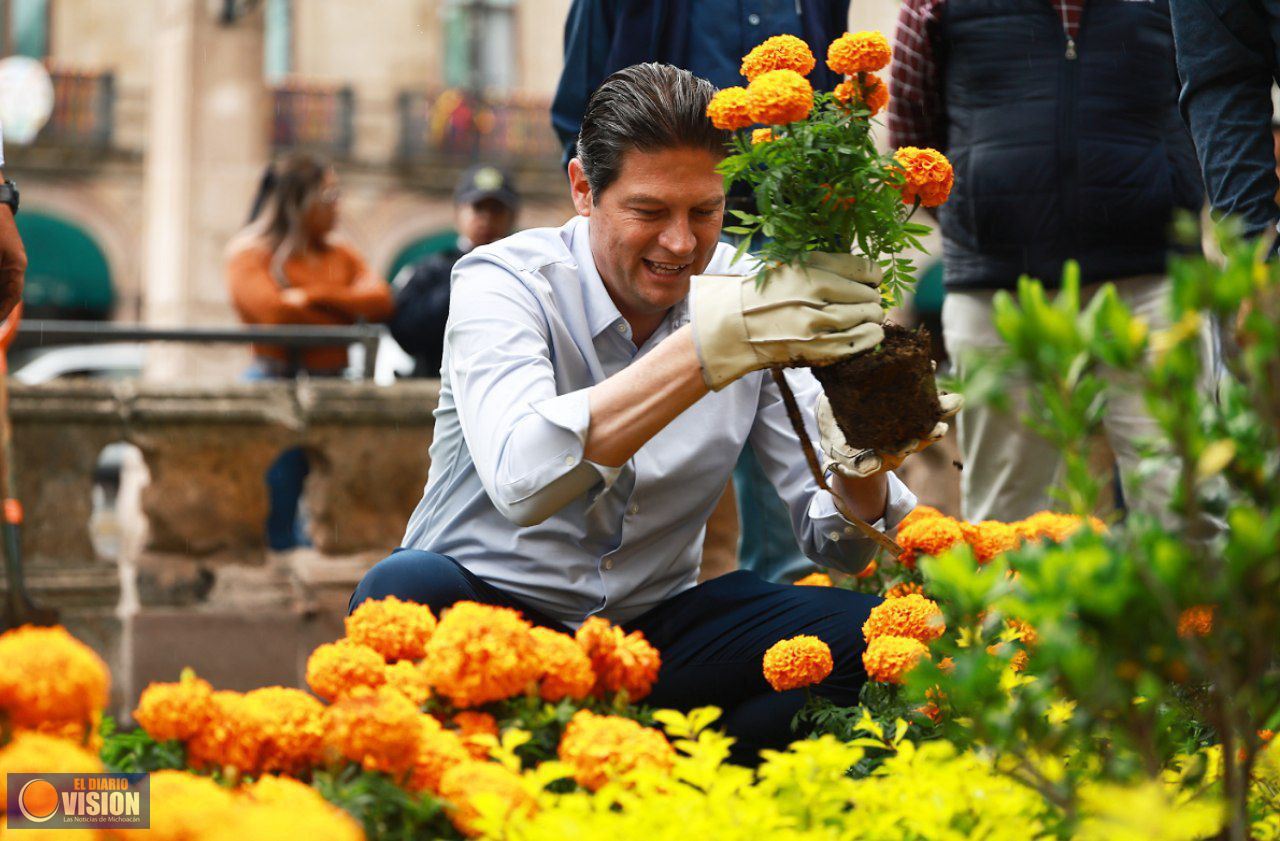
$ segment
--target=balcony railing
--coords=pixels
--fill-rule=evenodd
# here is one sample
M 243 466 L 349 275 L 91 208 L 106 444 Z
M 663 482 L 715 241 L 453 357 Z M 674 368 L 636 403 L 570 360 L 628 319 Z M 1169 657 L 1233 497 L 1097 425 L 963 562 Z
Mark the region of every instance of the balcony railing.
M 108 149 L 112 143 L 114 122 L 115 86 L 114 74 L 110 72 L 91 72 L 51 69 L 50 74 L 54 90 L 54 107 L 50 119 L 38 136 L 37 143 L 66 147 Z
M 354 94 L 351 86 L 329 86 L 291 82 L 273 88 L 272 145 L 275 150 L 306 149 L 337 159 L 345 159 L 351 156 L 353 141 Z
M 550 125 L 549 104 L 546 100 L 516 96 L 504 98 L 484 97 L 456 90 L 447 90 L 439 92 L 403 91 L 398 100 L 401 127 L 399 158 L 406 163 L 421 163 L 439 159 L 446 162 L 537 160 L 552 161 L 558 159 L 561 150 Z

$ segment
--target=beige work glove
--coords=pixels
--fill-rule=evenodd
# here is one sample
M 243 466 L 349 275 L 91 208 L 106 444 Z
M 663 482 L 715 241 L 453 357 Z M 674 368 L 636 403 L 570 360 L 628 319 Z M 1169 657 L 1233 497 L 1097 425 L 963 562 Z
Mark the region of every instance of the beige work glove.
M 816 409 L 824 471 L 832 469 L 850 478 L 868 478 L 888 470 L 895 470 L 911 455 L 924 449 L 944 437 L 949 428 L 949 422 L 963 406 L 963 395 L 940 391 L 938 396 L 944 414 L 927 437 L 907 442 L 899 449 L 891 451 L 878 451 L 871 449 L 854 450 L 848 444 L 834 417 L 829 400 L 824 393 L 819 396 Z
M 693 276 L 690 298 L 692 325 L 704 382 L 716 391 L 752 371 L 779 365 L 823 365 L 875 347 L 883 340 L 881 296 L 878 287 L 881 277 L 880 267 L 866 258 L 847 254 L 813 253 L 807 267 L 776 269 L 760 289 L 754 276 Z

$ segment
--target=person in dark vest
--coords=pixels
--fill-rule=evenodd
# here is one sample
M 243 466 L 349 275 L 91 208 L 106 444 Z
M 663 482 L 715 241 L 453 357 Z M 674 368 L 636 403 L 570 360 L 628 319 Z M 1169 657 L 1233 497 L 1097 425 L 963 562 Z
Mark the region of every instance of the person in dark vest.
M 1068 259 L 1079 263 L 1085 300 L 1111 280 L 1126 304 L 1155 330 L 1168 325 L 1166 260 L 1172 246 L 1171 224 L 1177 212 L 1199 210 L 1204 192 L 1191 139 L 1180 118 L 1169 0 L 905 0 L 900 15 L 891 70 L 889 122 L 891 144 L 940 148 L 955 167 L 955 189 L 938 216 L 943 237 L 945 298 L 942 319 L 946 349 L 963 375 L 968 358 L 1001 343 L 992 319 L 992 300 L 998 290 L 1015 290 L 1020 275 L 1027 274 L 1055 289 Z M 962 507 L 967 520 L 1016 520 L 1053 505 L 1049 492 L 1061 470 L 1062 456 L 1051 444 L 1022 427 L 1014 413 L 972 406 L 957 423 L 963 460 Z M 1139 459 L 1139 442 L 1160 436 L 1136 388 L 1110 387 L 1104 429 L 1120 470 L 1126 506 L 1155 512 L 1167 507 L 1174 471 L 1137 485 L 1128 475 Z M 1013 381 L 1007 391 L 1015 409 L 1026 400 L 1026 385 Z
M 847 30 L 850 0 L 573 0 L 565 28 L 563 70 L 551 108 L 552 123 L 565 149 L 564 163 L 575 157 L 575 146 L 587 101 L 605 77 L 621 68 L 644 62 L 660 62 L 683 68 L 721 88 L 745 84 L 739 70 L 743 56 L 769 37 L 786 34 L 803 38 L 817 55 L 824 55 L 828 45 Z M 818 570 L 797 545 L 786 509 L 751 450 L 745 449 L 732 477 L 740 522 L 738 565 L 771 581 L 791 582 Z M 726 221 L 736 223 L 732 210 L 754 211 L 754 202 L 747 187 L 731 191 L 726 200 Z M 820 60 L 809 77 L 816 90 L 832 90 L 842 79 Z
M 445 327 L 449 310 L 451 273 L 456 260 L 476 247 L 489 244 L 510 235 L 514 229 L 519 207 L 519 197 L 509 176 L 497 167 L 483 164 L 471 168 L 462 175 L 455 189 L 455 213 L 459 236 L 455 245 L 401 270 L 393 280 L 396 310 L 388 325 L 393 337 L 403 350 L 414 358 L 413 377 L 439 378 Z

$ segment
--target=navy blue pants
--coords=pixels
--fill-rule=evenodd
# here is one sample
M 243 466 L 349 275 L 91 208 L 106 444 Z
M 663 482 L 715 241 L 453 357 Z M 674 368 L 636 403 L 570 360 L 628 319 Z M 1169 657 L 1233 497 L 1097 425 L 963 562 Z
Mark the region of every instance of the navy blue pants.
M 645 705 L 682 710 L 711 705 L 722 709 L 725 729 L 737 739 L 733 760 L 754 765 L 762 748 L 780 748 L 801 736 L 791 730 L 791 719 L 806 701 L 805 689 L 775 693 L 763 678 L 762 661 L 765 651 L 777 641 L 802 634 L 816 635 L 831 647 L 834 672 L 812 691 L 842 705 L 856 705 L 864 681 L 862 625 L 880 598 L 836 588 L 798 587 L 767 582 L 749 571 L 736 571 L 684 591 L 623 626 L 627 632 L 638 630 L 661 652 L 662 664 L 659 677 Z M 445 555 L 402 548 L 373 567 L 362 579 L 350 600 L 350 610 L 367 599 L 392 596 L 429 605 L 437 613 L 457 601 L 470 600 L 518 609 L 533 623 L 566 632 L 570 629 L 475 576 Z

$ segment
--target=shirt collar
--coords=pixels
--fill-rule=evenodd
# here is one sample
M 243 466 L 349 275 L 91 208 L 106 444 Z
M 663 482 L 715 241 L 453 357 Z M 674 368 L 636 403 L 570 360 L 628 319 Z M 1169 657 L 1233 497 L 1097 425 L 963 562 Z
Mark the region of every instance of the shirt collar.
M 625 322 L 599 274 L 591 251 L 589 237 L 589 217 L 575 216 L 569 223 L 572 255 L 579 268 L 584 305 L 589 329 L 593 338 L 620 322 Z M 672 332 L 690 321 L 687 297 L 674 305 L 666 316 Z

